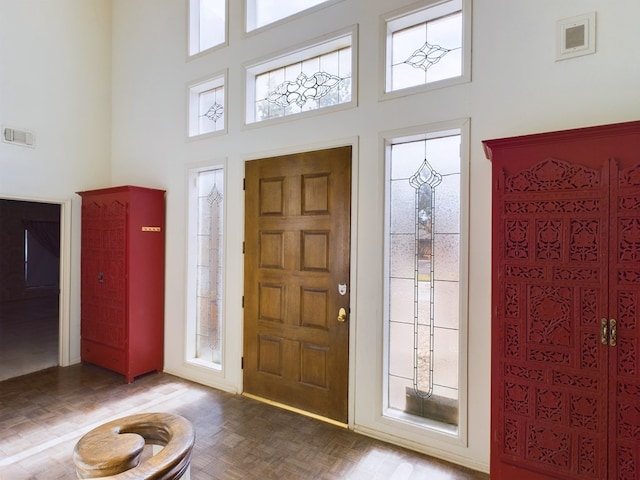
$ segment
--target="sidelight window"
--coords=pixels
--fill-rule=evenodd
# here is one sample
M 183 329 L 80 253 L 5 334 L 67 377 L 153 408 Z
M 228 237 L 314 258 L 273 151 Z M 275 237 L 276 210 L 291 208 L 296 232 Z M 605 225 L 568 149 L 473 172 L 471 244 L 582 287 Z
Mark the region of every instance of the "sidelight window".
M 223 261 L 224 239 L 224 168 L 194 170 L 191 174 L 190 211 L 189 280 L 190 299 L 188 310 L 188 359 L 218 369 L 222 368 L 222 344 L 224 332 L 223 309 L 224 267 Z
M 460 400 L 461 308 L 464 288 L 460 267 L 465 264 L 462 245 L 462 195 L 461 131 L 457 129 L 392 139 L 388 142 L 387 150 L 386 293 L 385 347 L 386 351 L 384 406 L 386 415 L 444 424 L 456 431 L 459 424 Z

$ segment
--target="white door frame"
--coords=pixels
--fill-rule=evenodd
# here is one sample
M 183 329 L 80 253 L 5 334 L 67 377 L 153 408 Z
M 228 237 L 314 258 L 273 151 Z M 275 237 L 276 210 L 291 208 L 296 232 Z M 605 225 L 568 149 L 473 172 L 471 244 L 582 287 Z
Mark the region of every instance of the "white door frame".
M 59 331 L 58 364 L 63 367 L 70 365 L 70 311 L 71 261 L 71 207 L 72 203 L 71 199 L 54 199 L 30 197 L 0 196 L 0 199 L 22 201 L 26 202 L 56 204 L 60 206 L 60 247 L 59 270 Z

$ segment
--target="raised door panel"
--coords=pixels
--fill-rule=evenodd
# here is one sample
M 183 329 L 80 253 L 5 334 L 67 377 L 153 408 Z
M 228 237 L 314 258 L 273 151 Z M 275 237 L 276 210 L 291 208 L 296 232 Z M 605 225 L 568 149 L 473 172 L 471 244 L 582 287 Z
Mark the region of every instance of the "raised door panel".
M 101 266 L 103 273 L 103 279 L 101 283 L 102 296 L 101 303 L 104 310 L 104 330 L 102 338 L 103 343 L 116 348 L 122 349 L 126 348 L 127 333 L 127 317 L 126 313 L 127 293 L 127 264 L 126 260 L 127 242 L 127 213 L 128 205 L 125 200 L 107 198 L 104 205 L 103 218 L 103 262 Z
M 104 312 L 101 306 L 102 301 L 101 286 L 101 269 L 103 253 L 102 216 L 102 205 L 94 201 L 84 201 L 82 208 L 81 259 L 81 292 L 82 296 L 81 309 L 81 335 L 83 340 L 99 340 L 101 336 L 99 329 L 104 320 L 102 316 Z
M 245 337 L 244 388 L 246 393 L 269 399 L 343 422 L 347 421 L 348 325 L 337 320 L 340 307 L 348 309 L 350 210 L 350 147 L 252 161 L 246 164 L 245 277 Z M 345 290 L 339 294 L 339 284 L 344 284 Z
M 82 229 L 82 338 L 103 344 L 115 348 L 124 349 L 126 341 L 126 222 L 127 208 L 126 204 L 114 199 L 97 196 L 89 199 L 83 208 Z

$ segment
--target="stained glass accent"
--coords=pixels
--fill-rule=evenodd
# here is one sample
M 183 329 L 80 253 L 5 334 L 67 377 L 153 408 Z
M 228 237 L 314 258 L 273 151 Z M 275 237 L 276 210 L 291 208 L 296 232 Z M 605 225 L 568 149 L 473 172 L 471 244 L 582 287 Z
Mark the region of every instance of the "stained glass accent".
M 449 132 L 440 137 L 424 139 L 401 139 L 391 145 L 390 152 L 388 220 L 387 235 L 389 262 L 387 273 L 388 289 L 387 350 L 388 354 L 386 406 L 388 412 L 399 412 L 454 425 L 458 422 L 459 309 L 460 293 L 459 285 L 460 245 L 460 135 Z
M 199 93 L 199 100 L 200 107 L 198 135 L 217 131 L 224 129 L 224 85 L 218 87 L 209 89 Z
M 222 323 L 223 277 L 223 169 L 200 171 L 197 178 L 198 186 L 198 231 L 197 286 L 197 305 L 195 341 L 195 358 L 220 366 L 222 359 Z
M 294 104 L 298 105 L 301 109 L 309 100 L 318 100 L 331 92 L 344 79 L 326 72 L 318 72 L 308 77 L 303 72 L 298 75 L 295 82 L 290 81 L 286 81 L 277 86 L 267 97 L 268 102 L 284 107 Z
M 437 7 L 429 8 L 400 17 L 389 20 L 387 26 L 389 33 L 387 46 L 390 50 L 388 57 L 386 87 L 387 91 L 394 91 L 463 76 L 463 17 L 459 2 L 452 1 L 441 4 Z
M 435 199 L 435 189 L 442 181 L 442 175 L 434 170 L 426 159 L 416 173 L 410 177 L 409 183 L 415 191 L 415 232 L 414 253 L 415 257 L 414 272 L 414 321 L 413 326 L 414 348 L 413 371 L 413 388 L 416 395 L 421 398 L 429 398 L 433 392 L 433 375 L 434 325 L 434 258 L 432 250 L 434 243 Z M 429 283 L 429 290 L 427 294 L 429 307 L 428 312 L 422 312 L 420 307 L 421 301 L 421 281 Z
M 421 48 L 413 52 L 413 53 L 404 63 L 411 65 L 413 67 L 422 69 L 426 72 L 428 68 L 440 61 L 440 59 L 452 50 L 436 45 L 432 45 L 426 42 Z
M 224 111 L 224 107 L 218 103 L 214 103 L 207 111 L 203 116 L 207 117 L 209 120 L 214 121 L 218 120 L 223 117 Z
M 350 102 L 352 90 L 351 80 L 352 68 L 351 47 L 344 47 L 289 64 L 283 67 L 267 71 L 255 76 L 255 102 L 254 121 L 261 121 L 295 114 Z

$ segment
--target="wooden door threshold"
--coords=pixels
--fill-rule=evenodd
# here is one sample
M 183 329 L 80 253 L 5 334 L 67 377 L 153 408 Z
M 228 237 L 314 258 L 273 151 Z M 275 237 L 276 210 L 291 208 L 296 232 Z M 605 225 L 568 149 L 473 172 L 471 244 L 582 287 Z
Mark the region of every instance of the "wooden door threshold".
M 339 421 L 310 412 L 288 405 L 271 400 L 258 396 L 244 392 L 243 391 L 242 395 L 248 398 L 264 403 L 296 413 L 343 428 L 348 429 L 348 425 Z

